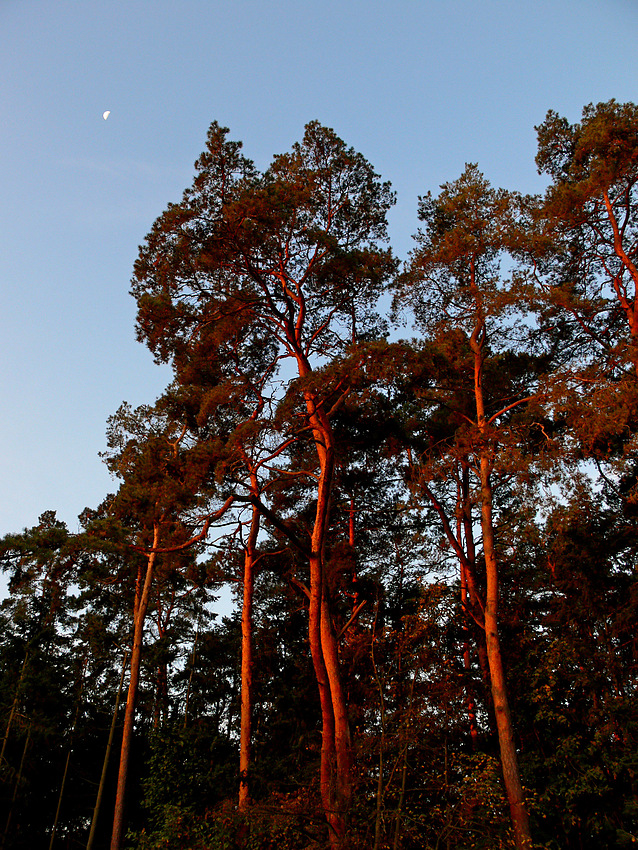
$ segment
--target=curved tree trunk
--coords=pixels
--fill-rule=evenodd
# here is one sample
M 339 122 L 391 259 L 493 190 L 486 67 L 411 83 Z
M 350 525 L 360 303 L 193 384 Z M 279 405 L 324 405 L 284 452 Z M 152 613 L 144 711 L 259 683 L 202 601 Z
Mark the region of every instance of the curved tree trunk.
M 323 558 L 328 525 L 329 507 L 335 460 L 333 431 L 326 412 L 316 405 L 315 398 L 307 393 L 305 399 L 319 460 L 320 473 L 317 491 L 317 503 L 311 545 L 310 570 L 309 642 L 320 695 L 323 728 L 322 733 L 321 784 L 322 800 L 330 829 L 330 841 L 333 848 L 341 848 L 346 838 L 347 822 L 352 795 L 352 753 L 346 701 L 339 669 L 337 641 L 332 624 L 329 601 L 326 592 Z M 299 372 L 304 373 L 303 363 Z
M 313 531 L 311 555 L 309 561 L 310 573 L 309 622 L 309 643 L 315 676 L 318 686 L 322 719 L 322 739 L 320 773 L 320 788 L 323 808 L 329 825 L 331 847 L 337 848 L 341 845 L 345 831 L 345 825 L 339 816 L 336 800 L 336 785 L 334 777 L 336 748 L 335 721 L 332 690 L 324 653 L 323 613 L 325 608 L 323 558 L 323 546 L 327 516 L 327 505 L 329 488 L 326 484 L 326 477 L 323 471 L 320 478 L 315 525 Z
M 332 624 L 330 612 L 326 595 L 324 592 L 321 608 L 321 641 L 324 660 L 329 683 L 334 721 L 334 734 L 336 766 L 333 821 L 341 838 L 345 837 L 347 822 L 352 796 L 352 752 L 346 700 L 341 681 L 339 666 L 337 641 Z

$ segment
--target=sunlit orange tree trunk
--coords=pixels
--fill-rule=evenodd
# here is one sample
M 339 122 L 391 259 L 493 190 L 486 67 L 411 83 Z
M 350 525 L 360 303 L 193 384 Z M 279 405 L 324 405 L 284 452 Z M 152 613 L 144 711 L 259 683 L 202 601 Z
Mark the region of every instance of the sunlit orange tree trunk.
M 253 608 L 255 573 L 258 558 L 257 547 L 261 516 L 257 505 L 252 505 L 248 535 L 244 545 L 242 616 L 241 625 L 242 632 L 241 651 L 241 701 L 240 724 L 240 764 L 239 809 L 245 809 L 250 801 L 250 781 L 252 742 L 253 686 Z M 255 495 L 259 496 L 259 487 L 256 472 L 251 471 L 251 488 Z

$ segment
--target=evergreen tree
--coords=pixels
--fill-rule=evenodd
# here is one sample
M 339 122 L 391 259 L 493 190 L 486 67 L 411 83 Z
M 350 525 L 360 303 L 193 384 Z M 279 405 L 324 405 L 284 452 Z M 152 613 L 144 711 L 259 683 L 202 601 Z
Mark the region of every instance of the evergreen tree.
M 314 122 L 307 126 L 303 141 L 275 159 L 263 176 L 240 153 L 240 144 L 226 141 L 226 131 L 215 124 L 210 127 L 207 149 L 197 162 L 198 175 L 179 206 L 171 206 L 152 228 L 136 265 L 133 293 L 139 302 L 138 332 L 159 358 L 172 361 L 179 381 L 193 348 L 201 350 L 204 340 L 216 364 L 227 349 L 215 344 L 220 335 L 227 340 L 227 324 L 251 329 L 244 345 L 251 351 L 267 338 L 273 353 L 254 382 L 261 388 L 269 383 L 271 396 L 282 396 L 290 377 L 285 374 L 283 388 L 272 382 L 277 368 L 287 360 L 299 379 L 287 395 L 287 432 L 296 438 L 310 435 L 315 448 L 315 467 L 302 473 L 316 480 L 314 519 L 306 551 L 309 564 L 309 641 L 319 691 L 323 722 L 321 793 L 334 847 L 345 841 L 347 815 L 352 796 L 351 747 L 346 701 L 339 668 L 337 645 L 324 576 L 324 548 L 330 523 L 329 508 L 335 464 L 335 438 L 330 413 L 347 387 L 326 395 L 312 378 L 317 366 L 344 351 L 351 343 L 372 332 L 376 325 L 374 305 L 394 264 L 388 251 L 379 247 L 386 237 L 386 213 L 393 200 L 387 184 L 382 184 L 368 163 L 331 131 Z M 222 368 L 236 375 L 241 352 L 232 349 Z M 250 395 L 254 390 L 242 375 L 238 380 Z
M 526 432 L 535 425 L 529 414 L 532 401 L 538 398 L 538 380 L 528 356 L 516 354 L 526 327 L 517 314 L 524 310 L 523 291 L 515 279 L 506 283 L 499 274 L 498 262 L 515 253 L 521 238 L 517 213 L 521 205 L 517 196 L 492 189 L 474 165 L 468 165 L 459 180 L 444 185 L 438 198 L 428 195 L 420 200 L 419 217 L 424 223 L 404 281 L 418 322 L 429 331 L 434 357 L 447 362 L 444 377 L 433 374 L 425 393 L 444 416 L 434 415 L 434 429 L 428 435 L 430 445 L 421 456 L 413 476 L 441 519 L 447 538 L 459 557 L 477 621 L 484 630 L 492 700 L 499 740 L 502 768 L 517 848 L 530 848 L 532 844 L 519 770 L 499 632 L 499 548 L 495 486 L 516 472 L 516 459 L 524 460 L 517 473 L 525 475 Z M 485 591 L 481 594 L 477 585 L 473 519 L 466 515 L 456 530 L 452 518 L 467 512 L 468 488 L 460 489 L 467 471 L 474 481 L 485 572 Z M 452 514 L 429 482 L 437 479 L 457 490 Z M 447 434 L 435 430 L 447 418 Z M 449 385 L 445 380 L 454 368 L 458 369 Z

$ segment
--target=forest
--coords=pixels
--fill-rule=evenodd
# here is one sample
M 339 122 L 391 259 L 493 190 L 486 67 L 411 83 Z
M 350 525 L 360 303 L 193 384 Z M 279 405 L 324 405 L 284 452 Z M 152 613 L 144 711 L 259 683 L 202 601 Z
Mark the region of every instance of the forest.
M 539 197 L 493 188 L 475 163 L 418 201 L 419 228 L 407 260 L 393 255 L 386 223 L 395 195 L 367 160 L 319 122 L 307 124 L 302 140 L 260 172 L 218 123 L 212 123 L 190 187 L 155 220 L 135 263 L 130 291 L 137 304 L 137 337 L 173 375 L 161 398 L 136 409 L 125 403 L 108 419 L 104 456 L 115 490 L 82 514 L 74 531 L 47 509 L 35 525 L 0 539 L 0 563 L 9 587 L 0 609 L 0 850 L 161 850 L 448 850 L 452 848 L 578 850 L 632 846 L 638 841 L 638 302 L 638 105 L 613 101 L 585 106 L 578 124 L 550 111 L 539 126 L 536 164 L 548 187 Z M 220 593 L 233 598 L 222 616 L 214 607 Z

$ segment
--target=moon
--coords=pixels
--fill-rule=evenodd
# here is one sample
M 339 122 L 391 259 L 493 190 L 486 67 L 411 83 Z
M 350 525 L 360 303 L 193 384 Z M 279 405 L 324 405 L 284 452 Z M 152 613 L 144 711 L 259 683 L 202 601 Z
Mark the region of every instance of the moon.
M 106 121 L 110 114 L 110 110 L 108 110 L 104 112 L 102 117 L 103 117 L 104 121 L 105 119 Z

